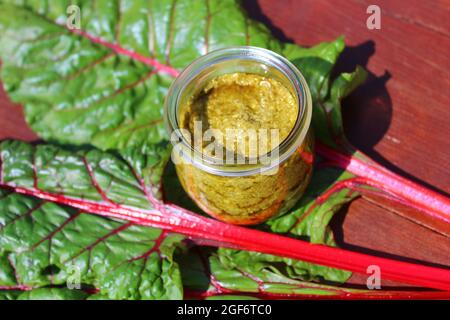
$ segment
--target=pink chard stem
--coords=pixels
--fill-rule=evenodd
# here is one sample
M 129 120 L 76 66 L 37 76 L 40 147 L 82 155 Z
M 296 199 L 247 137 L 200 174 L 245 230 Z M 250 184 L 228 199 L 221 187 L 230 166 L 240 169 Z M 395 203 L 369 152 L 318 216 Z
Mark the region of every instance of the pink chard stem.
M 398 175 L 393 173 L 377 164 L 363 160 L 356 156 L 342 153 L 325 145 L 318 143 L 316 147 L 319 154 L 326 159 L 327 164 L 346 170 L 359 177 L 359 182 L 368 186 L 374 187 L 391 195 L 398 199 L 401 203 L 421 211 L 447 225 L 450 223 L 450 199 L 444 196 L 408 180 Z

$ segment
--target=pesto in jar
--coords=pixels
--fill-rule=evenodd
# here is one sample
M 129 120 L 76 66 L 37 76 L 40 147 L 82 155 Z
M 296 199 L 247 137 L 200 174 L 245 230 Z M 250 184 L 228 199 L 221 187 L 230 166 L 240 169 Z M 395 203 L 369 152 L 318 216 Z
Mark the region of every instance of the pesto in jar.
M 195 128 L 200 124 L 202 134 L 211 128 L 226 137 L 228 128 L 237 130 L 230 143 L 225 144 L 221 141 L 221 147 L 224 151 L 224 156 L 227 152 L 246 159 L 250 158 L 252 152 L 258 156 L 266 154 L 287 138 L 295 126 L 299 112 L 298 102 L 290 91 L 278 80 L 257 74 L 235 72 L 219 76 L 209 81 L 180 107 L 180 128 L 188 130 L 193 138 L 195 135 Z M 258 174 L 235 177 L 218 175 L 206 172 L 191 164 L 180 162 L 175 167 L 183 187 L 194 201 L 207 213 L 221 220 L 235 224 L 256 224 L 264 221 L 278 213 L 282 213 L 291 208 L 303 193 L 310 179 L 312 168 L 312 135 L 308 133 L 300 147 L 280 165 L 274 174 Z M 269 143 L 262 144 L 258 140 L 256 150 L 250 151 L 248 130 L 261 130 L 278 130 L 278 140 L 269 139 Z M 207 146 L 210 142 L 206 143 L 202 141 L 198 145 L 201 152 L 209 156 L 215 155 Z M 192 144 L 199 143 L 193 139 Z
M 258 155 L 265 154 L 275 147 L 288 136 L 296 121 L 298 113 L 298 106 L 291 92 L 278 81 L 257 74 L 237 73 L 223 75 L 213 79 L 197 94 L 188 100 L 187 105 L 182 107 L 180 117 L 181 127 L 190 131 L 193 136 L 195 123 L 201 122 L 202 135 L 208 129 L 218 130 L 225 138 L 227 129 L 241 129 L 233 138 L 233 143 L 226 146 L 228 151 L 245 156 L 249 156 L 249 141 L 248 130 L 277 129 L 279 133 L 279 140 L 276 145 L 264 144 L 257 151 Z

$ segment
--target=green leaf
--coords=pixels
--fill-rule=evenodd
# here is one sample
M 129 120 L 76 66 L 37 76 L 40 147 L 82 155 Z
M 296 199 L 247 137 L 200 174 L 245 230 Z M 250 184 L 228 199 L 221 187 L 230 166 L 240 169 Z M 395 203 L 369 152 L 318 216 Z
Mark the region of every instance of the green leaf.
M 238 269 L 250 275 L 257 275 L 268 270 L 277 274 L 285 274 L 291 279 L 296 279 L 304 281 L 310 281 L 319 282 L 323 280 L 336 283 L 343 283 L 351 277 L 351 272 L 309 263 L 299 260 L 284 258 L 272 255 L 253 252 L 227 249 L 219 249 L 218 255 L 222 264 L 226 261 L 233 261 L 227 268 L 234 270 Z
M 244 251 L 235 251 L 236 254 L 244 253 L 239 259 L 232 254 L 228 255 L 220 252 L 218 254 L 204 248 L 195 247 L 190 250 L 180 254 L 176 257 L 180 264 L 183 281 L 185 288 L 186 298 L 215 298 L 219 299 L 225 295 L 247 297 L 270 298 L 288 298 L 317 297 L 321 296 L 336 297 L 351 293 L 352 289 L 345 289 L 340 287 L 304 281 L 283 272 L 278 263 L 264 259 L 259 261 Z M 251 260 L 245 262 L 246 257 Z
M 352 192 L 345 188 L 339 187 L 342 182 L 353 178 L 353 176 L 347 172 L 332 168 L 325 168 L 320 170 L 316 170 L 304 195 L 289 213 L 282 216 L 273 218 L 267 222 L 273 232 L 282 233 L 288 233 L 305 238 L 313 243 L 326 244 L 335 244 L 328 238 L 328 225 L 334 214 L 340 210 L 342 206 L 350 201 L 357 196 L 357 193 Z
M 72 290 L 64 288 L 40 288 L 24 292 L 17 297 L 17 300 L 83 300 L 87 298 L 88 294 L 80 290 Z
M 307 80 L 313 100 L 322 99 L 326 98 L 328 92 L 331 72 L 338 58 L 344 49 L 345 48 L 344 39 L 345 38 L 341 37 L 331 42 L 324 42 L 310 48 L 303 48 L 294 44 L 287 44 L 282 52 L 284 56 L 297 66 Z
M 183 1 L 168 0 L 156 1 L 96 1 L 94 6 L 91 1 L 76 1 L 81 10 L 83 30 L 90 36 L 115 46 L 115 50 L 102 44 L 94 43 L 86 37 L 70 32 L 65 25 L 67 6 L 74 1 L 59 1 L 58 5 L 46 5 L 47 1 L 32 1 L 20 6 L 18 1 L 1 1 L 0 7 L 0 56 L 3 61 L 2 77 L 5 88 L 12 100 L 24 105 L 26 118 L 33 129 L 45 140 L 76 144 L 92 144 L 102 149 L 122 149 L 135 146 L 146 152 L 148 147 L 167 138 L 162 119 L 162 108 L 164 97 L 173 78 L 158 67 L 154 67 L 148 60 L 178 70 L 187 66 L 191 61 L 210 50 L 233 45 L 252 45 L 266 47 L 279 51 L 280 45 L 263 26 L 248 19 L 235 0 Z M 134 54 L 118 54 L 118 50 L 127 50 Z
M 22 285 L 37 287 L 59 284 L 60 285 L 79 279 L 83 285 L 91 285 L 100 289 L 100 292 L 114 299 L 178 299 L 182 297 L 182 290 L 178 267 L 171 257 L 178 244 L 181 236 L 164 233 L 157 229 L 138 226 L 128 223 L 118 222 L 92 215 L 75 211 L 65 207 L 16 194 L 12 194 L 0 200 L 0 214 L 2 221 L 0 233 L 1 254 L 10 262 L 9 269 L 15 270 L 14 284 L 11 277 L 1 280 L 0 286 Z
M 91 298 L 87 292 L 80 290 L 52 287 L 42 288 L 33 289 L 28 291 L 12 290 L 0 290 L 0 300 L 84 300 L 88 298 Z
M 155 198 L 160 198 L 160 181 L 163 168 L 168 159 L 169 150 L 158 146 L 152 146 L 147 154 L 134 158 L 130 152 L 124 152 L 123 156 L 128 162 L 119 156 L 109 153 L 90 148 L 82 149 L 76 151 L 51 145 L 43 145 L 33 146 L 29 144 L 17 141 L 2 141 L 0 145 L 0 154 L 3 164 L 3 172 L 2 181 L 12 186 L 16 186 L 39 189 L 70 197 L 82 198 L 84 200 L 121 204 L 149 210 L 154 208 L 149 195 Z M 146 185 L 150 194 L 145 191 Z
M 99 288 L 100 293 L 114 299 L 178 299 L 182 297 L 182 287 L 177 263 L 173 261 L 172 256 L 183 237 L 175 234 L 167 234 L 159 229 L 145 227 L 92 215 L 67 207 L 2 190 L 0 197 L 0 279 L 0 286 L 15 286 L 22 285 L 37 287 L 66 283 L 76 270 L 79 274 L 81 283 Z M 0 142 L 0 155 L 2 162 L 2 183 L 52 192 L 67 197 L 123 206 L 131 206 L 148 210 L 153 206 L 139 180 L 146 181 L 152 196 L 156 199 L 159 193 L 159 184 L 150 184 L 159 181 L 162 165 L 167 159 L 162 151 L 139 158 L 135 157 L 132 164 L 117 156 L 95 150 L 70 151 L 47 145 L 34 146 L 16 141 Z
M 329 97 L 326 101 L 322 102 L 321 107 L 328 113 L 331 123 L 329 127 L 332 134 L 329 138 L 334 138 L 334 142 L 338 139 L 344 137 L 342 116 L 341 111 L 341 100 L 346 97 L 351 93 L 359 86 L 364 83 L 367 77 L 367 71 L 358 65 L 353 73 L 341 73 L 333 82 Z M 328 140 L 324 138 L 321 140 Z
M 217 257 L 213 256 L 210 259 L 212 273 L 223 287 L 232 289 L 238 291 L 257 293 L 261 291 L 268 293 L 313 294 L 313 290 L 315 294 L 329 294 L 329 292 L 316 290 L 309 288 L 302 288 L 301 282 L 283 274 L 280 270 L 273 266 L 273 261 L 262 259 L 259 260 L 244 251 L 239 252 L 233 252 L 236 254 L 245 253 L 238 258 L 221 254 Z M 251 259 L 245 262 L 243 262 L 247 258 Z
M 0 300 L 17 300 L 17 299 L 23 292 L 19 290 L 0 290 Z

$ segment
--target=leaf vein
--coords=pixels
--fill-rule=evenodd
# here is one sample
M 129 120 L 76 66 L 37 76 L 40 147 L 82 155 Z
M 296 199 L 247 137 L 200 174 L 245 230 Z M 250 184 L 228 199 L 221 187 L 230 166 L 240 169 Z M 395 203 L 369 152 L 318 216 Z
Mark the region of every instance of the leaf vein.
M 175 24 L 174 26 L 175 20 L 175 16 L 177 0 L 172 0 L 172 4 L 170 10 L 169 22 L 168 27 L 168 36 L 166 40 L 165 57 L 166 55 L 166 64 L 170 65 L 170 57 L 172 48 L 172 43 L 174 35 L 174 30 Z
M 110 237 L 115 235 L 125 230 L 135 224 L 132 222 L 128 222 L 128 223 L 120 225 L 120 226 L 112 230 L 105 235 L 99 238 L 89 245 L 83 248 L 73 256 L 68 259 L 62 263 L 66 263 L 74 260 L 82 254 L 87 251 L 90 251 L 96 246 Z
M 38 246 L 47 240 L 51 240 L 58 232 L 62 231 L 63 228 L 68 224 L 77 218 L 77 217 L 83 212 L 79 211 L 78 212 L 69 216 L 63 223 L 50 233 L 46 236 L 40 240 L 30 248 L 30 252 L 31 251 L 35 250 Z

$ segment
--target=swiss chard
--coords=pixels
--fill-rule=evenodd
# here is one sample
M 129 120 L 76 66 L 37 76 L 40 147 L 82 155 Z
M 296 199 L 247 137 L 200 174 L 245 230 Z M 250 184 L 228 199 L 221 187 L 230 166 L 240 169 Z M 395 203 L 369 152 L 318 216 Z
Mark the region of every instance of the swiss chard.
M 14 193 L 2 194 L 0 205 L 1 234 L 0 235 L 1 289 L 17 289 L 28 290 L 39 287 L 65 285 L 71 279 L 75 284 L 97 288 L 107 297 L 115 299 L 145 299 L 182 298 L 182 290 L 178 265 L 172 258 L 173 252 L 179 244 L 181 236 L 167 233 L 158 229 L 139 226 L 131 222 L 120 222 L 89 214 L 63 206 Z
M 159 235 L 173 232 L 182 234 L 211 246 L 220 246 L 275 255 L 364 273 L 369 265 L 375 264 L 381 267 L 386 278 L 442 289 L 449 289 L 448 271 L 353 253 L 326 246 L 312 244 L 291 238 L 261 231 L 231 225 L 198 215 L 159 198 L 160 185 L 151 181 L 160 182 L 161 168 L 165 157 L 131 163 L 120 157 L 96 150 L 84 149 L 77 151 L 69 151 L 54 146 L 44 145 L 33 146 L 15 141 L 5 141 L 0 144 L 0 169 L 1 175 L 0 186 L 10 188 L 16 192 L 37 197 L 44 200 L 70 206 L 82 212 L 89 212 L 112 218 L 117 218 L 141 225 L 161 228 L 166 231 L 159 231 Z M 5 242 L 5 253 L 9 261 L 14 247 L 18 247 L 20 252 L 21 236 L 14 233 L 11 238 L 6 229 L 12 222 L 14 231 L 20 216 L 13 208 L 11 214 L 7 209 L 1 214 L 5 216 L 0 235 L 0 239 Z M 310 274 L 314 276 L 332 277 L 337 280 L 335 272 L 330 272 L 328 268 L 312 268 Z M 291 274 L 300 277 L 308 272 L 309 264 L 294 263 Z M 268 256 L 252 258 L 262 263 L 289 264 L 288 260 L 282 260 Z M 17 266 L 14 259 L 10 264 L 11 268 L 27 270 L 29 266 L 37 263 L 34 259 L 21 261 Z M 34 234 L 28 235 L 34 240 L 27 244 L 34 246 L 40 244 L 59 231 L 57 226 L 54 232 L 48 231 L 46 237 L 35 239 Z M 157 249 L 149 249 L 150 254 L 159 253 L 161 238 L 152 238 Z M 68 217 L 61 222 L 64 228 L 74 226 Z M 46 277 L 44 270 L 38 268 L 35 276 Z M 95 244 L 103 240 L 102 235 L 96 235 Z M 122 230 L 123 226 L 118 227 L 105 235 Z M 26 217 L 36 209 L 34 207 L 24 213 Z M 37 226 L 32 218 L 30 230 Z M 321 203 L 325 198 L 318 197 L 315 201 Z M 322 207 L 313 208 L 319 213 Z M 318 229 L 323 229 L 326 225 L 322 224 Z M 148 258 L 144 252 L 141 257 Z M 132 284 L 125 281 L 124 286 Z M 26 233 L 20 226 L 19 231 Z M 20 282 L 19 286 L 28 284 Z M 10 194 L 5 194 L 6 200 Z M 11 241 L 10 248 L 6 246 Z M 87 244 L 88 249 L 93 244 Z M 17 290 L 17 284 L 12 287 Z M 229 258 L 234 256 L 227 253 Z
M 254 286 L 279 279 L 284 284 L 267 286 L 280 294 L 302 291 L 329 294 L 336 289 L 303 282 L 323 278 L 329 281 L 342 282 L 348 278 L 349 272 L 304 262 L 297 259 L 363 272 L 368 262 L 379 261 L 394 279 L 448 289 L 449 276 L 445 271 L 416 267 L 430 276 L 412 280 L 413 270 L 397 275 L 394 269 L 404 265 L 353 255 L 354 267 L 338 259 L 341 251 L 321 246 L 315 247 L 294 239 L 228 225 L 195 214 L 170 203 L 179 192 L 171 179 L 160 180 L 170 151 L 162 121 L 162 107 L 164 96 L 175 75 L 195 58 L 213 49 L 233 45 L 252 45 L 269 48 L 286 56 L 300 68 L 308 80 L 314 100 L 314 127 L 320 142 L 318 150 L 323 159 L 305 196 L 290 213 L 273 219 L 261 228 L 322 244 L 335 245 L 327 225 L 333 214 L 344 204 L 359 195 L 354 191 L 373 192 L 408 204 L 448 221 L 449 201 L 401 179 L 371 163 L 361 155 L 350 156 L 329 148 L 348 147 L 342 132 L 340 101 L 365 79 L 365 72 L 360 68 L 331 80 L 330 73 L 344 47 L 343 38 L 308 49 L 281 43 L 273 38 L 264 26 L 248 19 L 236 0 L 176 1 L 61 1 L 51 5 L 46 0 L 32 1 L 0 0 L 0 56 L 3 62 L 1 76 L 6 90 L 13 101 L 23 104 L 27 121 L 43 139 L 67 146 L 44 145 L 36 146 L 15 142 L 3 142 L 0 147 L 0 186 L 8 191 L 2 191 L 0 218 L 1 263 L 0 288 L 19 289 L 61 285 L 66 280 L 69 257 L 81 272 L 81 283 L 101 290 L 94 298 L 181 298 L 182 286 L 177 262 L 173 260 L 174 248 L 185 248 L 182 233 L 198 243 L 233 248 L 221 248 L 208 257 L 217 277 L 224 274 L 235 276 L 244 270 L 249 285 L 219 293 L 257 293 Z M 66 7 L 75 2 L 82 11 L 82 30 L 68 30 L 66 26 Z M 31 298 L 38 294 L 66 296 L 66 292 L 35 289 L 27 296 Z M 403 192 L 395 188 L 395 182 L 410 188 Z M 90 259 L 105 262 L 104 266 L 92 265 Z M 78 249 L 83 253 L 73 258 L 72 252 Z M 84 212 L 95 213 L 109 218 L 88 215 Z M 85 146 L 92 145 L 107 152 Z M 425 205 L 431 199 L 434 206 Z M 328 164 L 339 168 L 325 168 Z M 11 192 L 36 197 L 40 200 Z M 116 277 L 121 281 L 111 282 Z

